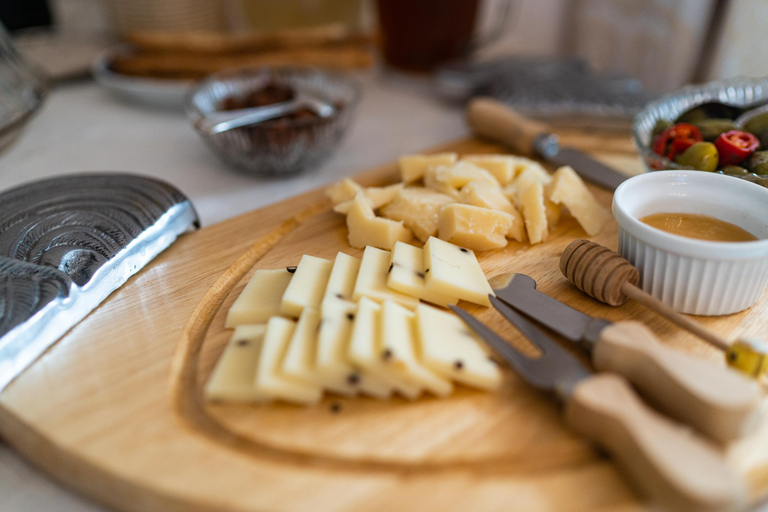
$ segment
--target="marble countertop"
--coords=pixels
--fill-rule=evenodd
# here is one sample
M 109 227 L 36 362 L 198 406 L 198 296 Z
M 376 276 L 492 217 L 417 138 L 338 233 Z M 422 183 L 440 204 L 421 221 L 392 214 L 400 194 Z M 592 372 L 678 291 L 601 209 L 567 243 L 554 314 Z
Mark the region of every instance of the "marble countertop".
M 390 81 L 378 71 L 357 74 L 364 87 L 364 94 L 350 132 L 334 155 L 318 168 L 288 179 L 261 179 L 234 172 L 209 151 L 189 125 L 182 112 L 139 105 L 116 97 L 93 82 L 69 84 L 53 90 L 42 109 L 13 144 L 0 153 L 0 190 L 38 179 L 85 171 L 135 172 L 161 178 L 177 186 L 192 199 L 205 226 L 269 204 L 395 159 L 402 154 L 419 151 L 467 135 L 460 108 L 442 103 L 423 84 L 407 84 Z M 109 510 L 93 504 L 59 486 L 22 459 L 0 439 L 0 493 L 3 512 L 92 512 Z

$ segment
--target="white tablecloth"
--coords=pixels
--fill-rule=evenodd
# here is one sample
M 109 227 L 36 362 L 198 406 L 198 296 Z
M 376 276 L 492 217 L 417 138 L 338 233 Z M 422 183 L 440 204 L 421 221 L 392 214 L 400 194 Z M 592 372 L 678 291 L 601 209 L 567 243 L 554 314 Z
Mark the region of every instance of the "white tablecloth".
M 177 186 L 191 198 L 206 226 L 392 160 L 405 153 L 414 152 L 458 138 L 467 133 L 460 108 L 439 103 L 425 88 L 384 81 L 376 72 L 359 75 L 364 85 L 364 95 L 351 130 L 337 152 L 318 169 L 285 180 L 259 179 L 233 172 L 207 149 L 180 112 L 143 107 L 117 98 L 93 83 L 68 85 L 53 91 L 42 110 L 12 146 L 0 153 L 0 190 L 41 178 L 83 171 L 129 171 L 162 178 Z M 104 510 L 58 486 L 24 461 L 0 440 L 0 509 L 4 512 L 90 512 Z

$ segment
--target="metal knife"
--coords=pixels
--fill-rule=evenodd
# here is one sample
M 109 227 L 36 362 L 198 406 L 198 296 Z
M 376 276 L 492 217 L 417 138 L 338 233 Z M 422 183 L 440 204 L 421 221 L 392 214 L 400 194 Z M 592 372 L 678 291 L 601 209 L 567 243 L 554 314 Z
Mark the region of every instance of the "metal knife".
M 668 415 L 689 424 L 701 432 L 718 441 L 727 442 L 741 437 L 757 426 L 762 395 L 757 383 L 722 365 L 696 358 L 662 344 L 646 326 L 637 321 L 622 321 L 613 323 L 584 314 L 537 290 L 535 280 L 525 274 L 511 274 L 502 278 L 492 278 L 492 285 L 498 299 L 545 325 L 569 340 L 580 343 L 590 351 L 593 364 L 597 370 L 622 374 L 645 396 Z
M 492 303 L 520 332 L 541 349 L 542 355 L 536 358 L 527 358 L 468 312 L 454 306 L 450 308 L 459 316 L 525 380 L 534 387 L 556 393 L 565 403 L 565 422 L 579 434 L 606 449 L 640 492 L 668 510 L 709 511 L 733 510 L 745 501 L 745 485 L 736 472 L 727 466 L 723 457 L 712 443 L 649 408 L 623 377 L 611 373 L 593 374 L 577 359 L 529 321 L 496 298 L 491 297 Z M 683 402 L 681 409 L 689 406 Z
M 629 177 L 597 161 L 580 151 L 569 147 L 560 147 L 557 135 L 550 133 L 544 124 L 524 117 L 499 101 L 487 98 L 477 98 L 469 102 L 466 111 L 467 121 L 476 134 L 503 143 L 524 156 L 539 157 L 556 166 L 570 165 L 582 177 L 600 186 L 612 191 Z

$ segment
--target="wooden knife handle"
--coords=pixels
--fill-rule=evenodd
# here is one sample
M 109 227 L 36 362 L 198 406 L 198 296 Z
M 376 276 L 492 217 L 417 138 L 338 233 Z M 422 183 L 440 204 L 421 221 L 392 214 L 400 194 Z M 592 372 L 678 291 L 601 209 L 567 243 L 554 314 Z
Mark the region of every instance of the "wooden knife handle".
M 746 487 L 736 472 L 726 465 L 724 458 L 710 442 L 656 412 L 643 403 L 625 379 L 605 372 L 577 383 L 566 405 L 565 420 L 575 431 L 608 451 L 631 482 L 642 494 L 669 510 L 682 511 L 717 511 L 734 509 L 746 499 Z
M 694 357 L 663 345 L 644 324 L 633 321 L 613 323 L 602 330 L 594 347 L 592 360 L 597 370 L 617 373 L 625 377 L 652 403 L 668 415 L 692 426 L 699 431 L 720 442 L 732 441 L 746 434 L 756 426 L 761 393 L 757 383 L 726 367 Z
M 470 101 L 466 110 L 467 122 L 476 134 L 500 142 L 509 147 L 516 153 L 529 157 L 535 156 L 534 143 L 537 137 L 548 132 L 546 125 L 526 118 L 501 102 L 487 98 L 478 98 Z

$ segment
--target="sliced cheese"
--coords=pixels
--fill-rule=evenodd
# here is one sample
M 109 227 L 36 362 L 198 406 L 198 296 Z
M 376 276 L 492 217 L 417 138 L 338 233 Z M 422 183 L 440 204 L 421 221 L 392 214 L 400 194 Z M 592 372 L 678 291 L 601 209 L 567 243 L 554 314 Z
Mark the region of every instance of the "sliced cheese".
M 468 328 L 461 319 L 452 314 L 420 303 L 416 311 L 416 325 L 418 345 L 422 363 L 436 373 L 446 378 L 474 387 L 490 390 L 498 388 L 501 383 L 502 375 L 498 365 L 490 357 L 489 353 L 482 344 Z
M 553 181 L 549 189 L 549 198 L 553 203 L 564 205 L 587 233 L 591 236 L 597 234 L 611 217 L 609 212 L 599 204 L 585 184 L 572 168 L 568 166 L 560 167 L 555 173 Z
M 475 250 L 490 250 L 505 247 L 507 243 L 507 234 L 513 229 L 514 219 L 510 214 L 500 211 L 459 203 L 453 203 L 443 207 L 439 216 L 439 225 L 438 232 L 441 239 Z
M 360 265 L 360 259 L 353 257 L 341 252 L 339 252 L 335 258 L 324 295 L 324 300 L 333 297 L 344 300 L 351 300 L 355 282 Z
M 211 376 L 205 388 L 205 395 L 208 400 L 216 400 L 228 402 L 252 402 L 264 400 L 268 397 L 257 390 L 254 384 L 255 375 L 263 338 L 266 330 L 266 325 L 241 325 L 236 327 L 229 342 L 217 363 Z
M 387 285 L 390 263 L 390 252 L 369 246 L 365 248 L 353 293 L 353 300 L 357 301 L 362 297 L 367 297 L 380 303 L 389 299 L 413 310 L 419 302 L 417 298 L 390 289 Z
M 409 241 L 412 237 L 411 232 L 403 226 L 403 222 L 375 216 L 370 204 L 364 197 L 362 193 L 358 193 L 355 197 L 346 219 L 348 231 L 348 240 L 351 246 L 360 248 L 368 246 L 389 249 L 398 241 Z
M 431 236 L 437 235 L 439 213 L 444 205 L 455 202 L 455 198 L 424 187 L 409 187 L 400 190 L 395 198 L 381 210 L 383 216 L 394 220 L 403 221 L 405 227 L 412 231 L 415 236 L 424 242 Z
M 313 404 L 318 403 L 322 395 L 322 387 L 294 379 L 282 373 L 282 365 L 284 357 L 296 326 L 296 322 L 280 317 L 272 317 L 267 324 L 254 381 L 256 391 L 272 400 L 282 400 L 302 404 Z
M 320 312 L 313 308 L 305 308 L 302 312 L 290 339 L 282 364 L 281 369 L 284 375 L 295 380 L 309 384 L 318 385 L 318 380 L 315 374 L 315 355 L 317 347 L 317 337 L 320 320 Z
M 280 304 L 284 293 L 292 277 L 291 273 L 284 269 L 272 270 L 260 270 L 256 271 L 250 280 L 229 310 L 225 322 L 225 327 L 229 328 L 245 324 L 257 324 L 266 323 L 270 317 L 281 313 Z
M 391 373 L 404 382 L 423 388 L 440 397 L 448 396 L 454 390 L 451 382 L 433 372 L 419 362 L 416 351 L 414 313 L 391 301 L 385 301 L 382 306 L 381 319 L 382 358 Z
M 455 245 L 432 236 L 424 246 L 424 254 L 426 282 L 427 288 L 434 291 L 486 306 L 490 306 L 488 295 L 493 293 L 473 251 Z
M 348 350 L 348 358 L 351 363 L 386 386 L 391 390 L 395 390 L 406 398 L 413 399 L 417 398 L 421 392 L 421 387 L 399 379 L 384 356 L 381 337 L 381 306 L 372 300 L 363 297 L 358 302 Z
M 324 387 L 334 392 L 348 396 L 352 396 L 357 393 L 360 379 L 357 373 L 348 362 L 346 357 L 348 341 L 352 328 L 356 306 L 353 302 L 331 298 L 323 301 L 321 309 L 321 319 L 317 336 L 317 346 L 315 362 L 315 374 Z
M 329 277 L 332 267 L 332 263 L 325 259 L 307 255 L 303 255 L 289 284 L 286 289 L 281 301 L 280 310 L 287 315 L 298 318 L 305 307 L 319 308 Z
M 424 175 L 427 169 L 439 166 L 449 166 L 455 163 L 457 159 L 457 153 L 440 153 L 431 155 L 408 155 L 402 156 L 399 160 L 399 167 L 402 180 L 407 183 L 421 179 Z
M 398 241 L 392 251 L 390 262 L 391 269 L 387 281 L 388 287 L 396 291 L 442 306 L 458 303 L 458 298 L 443 294 L 427 289 L 425 280 L 424 267 L 424 257 L 422 249 Z
M 548 232 L 548 228 L 543 185 L 538 182 L 531 182 L 520 194 L 521 209 L 525 220 L 526 231 L 531 244 L 539 243 L 547 239 Z

